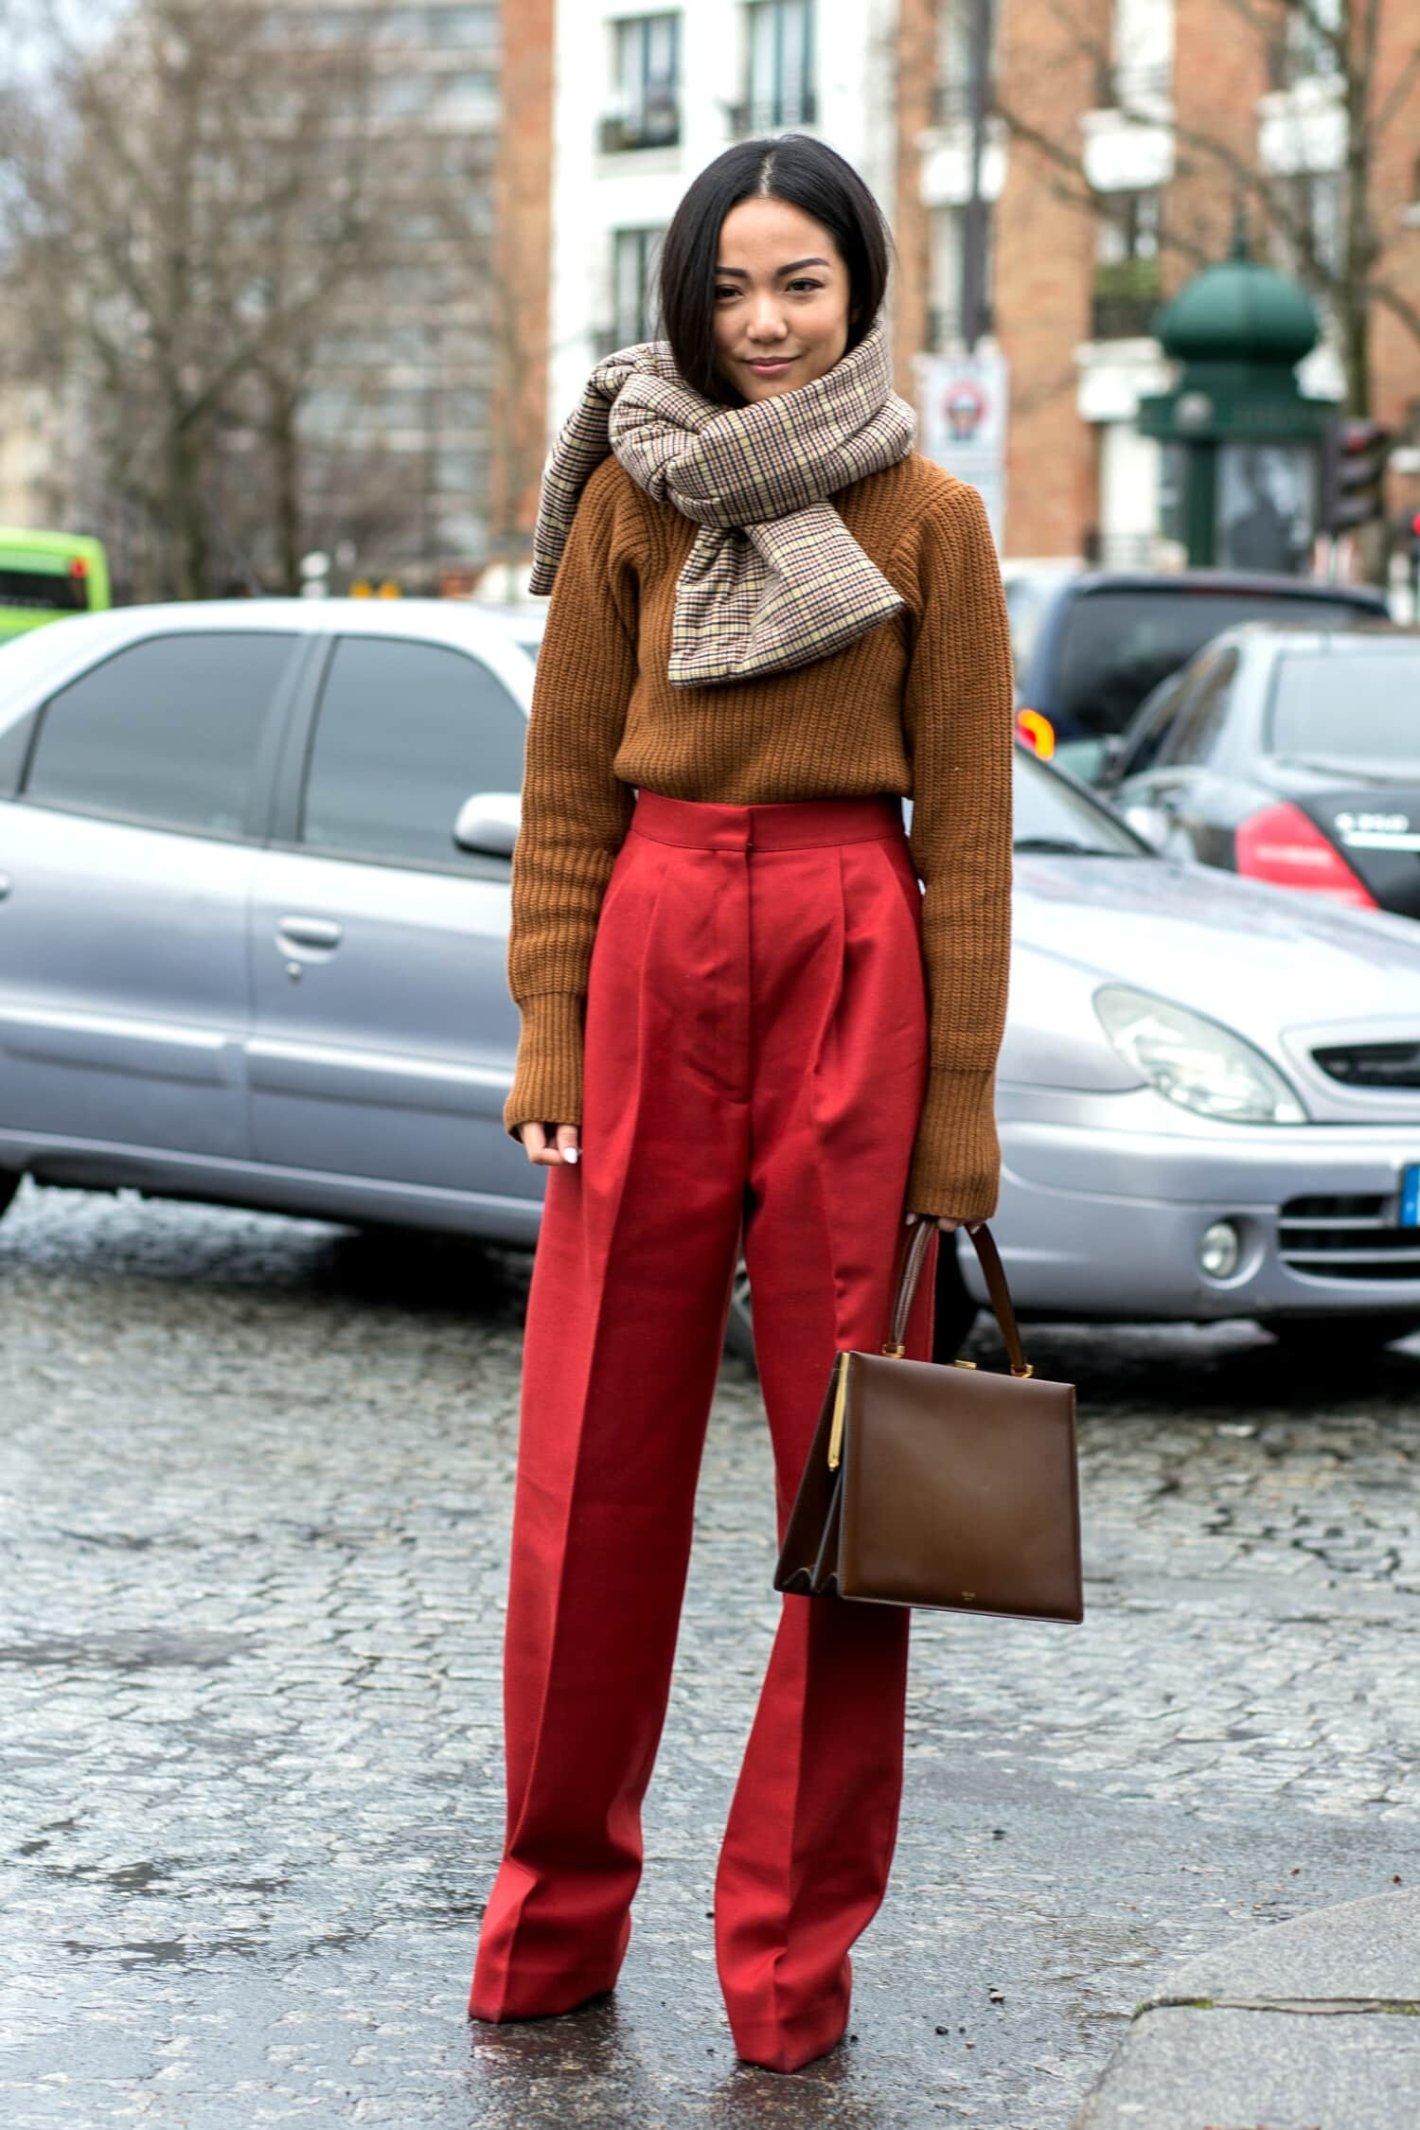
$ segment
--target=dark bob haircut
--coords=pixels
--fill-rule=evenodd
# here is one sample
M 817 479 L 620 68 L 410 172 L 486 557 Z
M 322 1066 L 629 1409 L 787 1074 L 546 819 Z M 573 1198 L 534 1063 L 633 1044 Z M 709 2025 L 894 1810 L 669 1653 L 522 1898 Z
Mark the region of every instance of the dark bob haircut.
M 664 331 L 681 377 L 708 400 L 731 405 L 740 398 L 718 373 L 714 326 L 714 292 L 721 225 L 731 209 L 746 198 L 767 195 L 790 203 L 829 230 L 849 273 L 850 319 L 845 353 L 859 343 L 874 323 L 884 298 L 893 251 L 891 235 L 874 195 L 853 166 L 835 150 L 812 135 L 792 134 L 759 137 L 731 145 L 697 175 L 682 198 L 664 235 L 659 266 L 659 305 Z

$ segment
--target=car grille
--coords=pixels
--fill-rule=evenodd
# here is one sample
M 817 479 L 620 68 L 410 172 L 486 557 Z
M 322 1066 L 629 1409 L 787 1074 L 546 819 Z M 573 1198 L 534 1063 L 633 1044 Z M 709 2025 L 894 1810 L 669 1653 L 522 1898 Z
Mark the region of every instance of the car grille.
M 1401 1228 L 1394 1223 L 1395 1199 L 1378 1195 L 1299 1196 L 1283 1204 L 1279 1221 L 1279 1249 L 1283 1262 L 1297 1272 L 1336 1279 L 1420 1279 L 1420 1229 Z
M 1327 1075 L 1344 1084 L 1363 1088 L 1420 1090 L 1420 1040 L 1326 1046 L 1312 1051 L 1315 1062 Z

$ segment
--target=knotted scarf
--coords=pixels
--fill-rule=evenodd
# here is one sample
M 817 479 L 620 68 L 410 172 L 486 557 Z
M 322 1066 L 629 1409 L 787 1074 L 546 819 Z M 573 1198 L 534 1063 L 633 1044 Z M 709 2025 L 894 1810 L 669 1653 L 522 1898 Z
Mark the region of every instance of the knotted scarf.
M 844 647 L 905 606 L 828 500 L 837 490 L 895 463 L 914 449 L 915 411 L 892 387 L 885 326 L 880 314 L 862 340 L 825 373 L 800 387 L 729 408 L 711 401 L 684 383 L 665 339 L 630 344 L 602 358 L 591 370 L 581 399 L 560 430 L 544 466 L 533 543 L 532 593 L 550 593 L 582 488 L 609 450 L 645 492 L 676 507 L 700 527 L 677 581 L 668 679 L 680 687 L 729 682 L 803 665 Z

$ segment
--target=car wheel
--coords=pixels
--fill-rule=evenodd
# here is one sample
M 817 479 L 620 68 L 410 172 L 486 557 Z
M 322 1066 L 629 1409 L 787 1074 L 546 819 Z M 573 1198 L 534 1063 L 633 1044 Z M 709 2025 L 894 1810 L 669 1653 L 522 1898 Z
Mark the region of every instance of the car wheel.
M 752 1368 L 756 1366 L 756 1359 L 751 1312 L 749 1282 L 745 1261 L 742 1255 L 737 1260 L 733 1276 L 725 1340 L 725 1350 Z
M 1348 1357 L 1361 1353 L 1374 1353 L 1420 1329 L 1420 1319 L 1386 1313 L 1371 1313 L 1316 1318 L 1264 1319 L 1262 1323 L 1288 1354 L 1318 1365 L 1343 1366 Z

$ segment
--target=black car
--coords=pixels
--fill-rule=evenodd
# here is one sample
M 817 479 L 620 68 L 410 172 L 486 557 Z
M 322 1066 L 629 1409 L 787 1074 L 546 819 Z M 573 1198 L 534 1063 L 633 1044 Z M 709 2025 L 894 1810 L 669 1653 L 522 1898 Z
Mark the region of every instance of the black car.
M 1110 745 L 1095 781 L 1155 843 L 1172 855 L 1186 856 L 1280 885 L 1318 892 L 1352 905 L 1420 918 L 1420 627 L 1365 623 L 1343 629 L 1251 623 L 1227 631 L 1151 694 L 1121 738 Z
M 1020 737 L 1076 773 L 1089 778 L 1097 768 L 1106 738 L 1120 735 L 1148 693 L 1226 628 L 1248 620 L 1291 619 L 1335 625 L 1387 618 L 1386 602 L 1379 590 L 1300 578 L 1203 569 L 1174 572 L 1089 570 L 1045 577 L 1024 569 L 1007 574 Z

